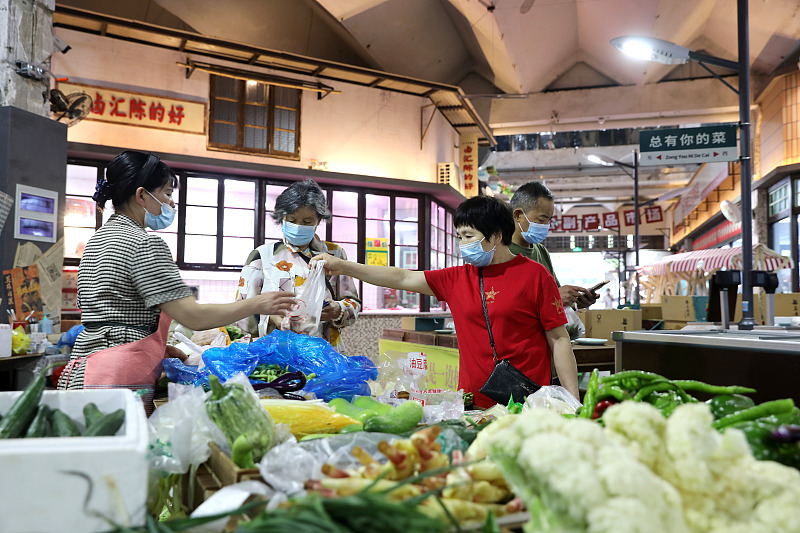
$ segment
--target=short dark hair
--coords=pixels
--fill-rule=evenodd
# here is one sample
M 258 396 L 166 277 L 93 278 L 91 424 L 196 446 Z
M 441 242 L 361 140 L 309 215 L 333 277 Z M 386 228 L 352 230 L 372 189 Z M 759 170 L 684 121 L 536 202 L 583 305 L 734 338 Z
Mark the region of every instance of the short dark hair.
M 552 192 L 542 183 L 538 181 L 534 181 L 521 185 L 516 191 L 510 201 L 511 209 L 521 209 L 524 211 L 528 211 L 535 205 L 539 198 L 544 198 L 550 200 L 554 199 Z
M 151 192 L 170 183 L 176 189 L 178 185 L 177 178 L 169 166 L 164 163 L 154 154 L 137 151 L 129 150 L 121 153 L 109 162 L 106 168 L 106 177 L 98 183 L 93 198 L 102 209 L 110 198 L 115 209 L 122 208 L 129 199 L 133 196 L 139 187 Z
M 503 244 L 507 245 L 511 243 L 514 230 L 514 224 L 511 210 L 507 204 L 495 198 L 484 196 L 478 196 L 469 199 L 460 204 L 455 213 L 454 220 L 454 228 L 471 227 L 476 229 L 488 238 L 500 232 Z
M 294 183 L 286 189 L 277 197 L 272 217 L 275 222 L 280 224 L 285 217 L 293 213 L 303 207 L 308 207 L 312 208 L 320 219 L 322 220 L 331 218 L 331 214 L 327 206 L 327 202 L 325 193 L 316 182 L 310 179 L 305 179 Z

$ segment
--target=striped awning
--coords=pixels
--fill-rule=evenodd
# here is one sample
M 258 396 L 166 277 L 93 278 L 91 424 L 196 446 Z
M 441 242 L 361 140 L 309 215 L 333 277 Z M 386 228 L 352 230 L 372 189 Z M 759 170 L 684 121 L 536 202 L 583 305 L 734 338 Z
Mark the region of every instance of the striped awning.
M 713 272 L 723 269 L 738 269 L 741 265 L 742 247 L 736 247 L 700 250 L 668 256 L 658 263 L 638 268 L 640 273 L 650 275 L 664 275 L 668 272 L 692 272 L 696 271 Z M 774 271 L 794 267 L 791 258 L 782 256 L 767 248 L 762 244 L 754 245 L 753 260 L 753 268 L 759 270 Z

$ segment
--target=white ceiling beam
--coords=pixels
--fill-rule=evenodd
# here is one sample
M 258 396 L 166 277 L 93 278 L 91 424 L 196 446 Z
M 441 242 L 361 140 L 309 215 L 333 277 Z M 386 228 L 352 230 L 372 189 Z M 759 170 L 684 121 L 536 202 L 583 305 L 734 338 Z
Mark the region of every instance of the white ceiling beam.
M 523 83 L 517 66 L 501 30 L 494 15 L 488 11 L 484 5 L 474 0 L 448 0 L 467 20 L 494 76 L 493 82 L 495 86 L 507 93 L 519 93 L 523 91 Z
M 489 123 L 496 135 L 502 135 L 548 131 L 568 131 L 705 122 L 735 121 L 738 114 L 738 103 L 736 95 L 716 79 L 705 79 L 632 86 L 538 93 L 523 99 L 493 99 Z

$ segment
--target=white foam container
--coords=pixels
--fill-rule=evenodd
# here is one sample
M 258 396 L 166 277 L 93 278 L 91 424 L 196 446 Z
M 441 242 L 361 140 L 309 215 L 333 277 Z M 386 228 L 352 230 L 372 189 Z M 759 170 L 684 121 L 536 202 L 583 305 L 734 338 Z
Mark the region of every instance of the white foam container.
M 147 457 L 148 435 L 147 421 L 141 401 L 128 389 L 104 390 L 44 391 L 42 401 L 49 406 L 60 409 L 81 425 L 84 419 L 82 411 L 86 403 L 94 402 L 102 412 L 109 413 L 122 407 L 126 410 L 125 422 L 116 437 L 77 437 L 0 440 L 0 533 L 32 533 L 60 531 L 77 533 L 111 530 L 111 526 L 93 511 L 123 525 L 143 525 L 145 520 L 148 471 Z M 0 413 L 6 413 L 20 392 L 0 392 Z M 67 471 L 84 473 L 92 483 L 91 497 L 85 505 L 89 489 L 88 479 L 77 475 L 69 475 Z

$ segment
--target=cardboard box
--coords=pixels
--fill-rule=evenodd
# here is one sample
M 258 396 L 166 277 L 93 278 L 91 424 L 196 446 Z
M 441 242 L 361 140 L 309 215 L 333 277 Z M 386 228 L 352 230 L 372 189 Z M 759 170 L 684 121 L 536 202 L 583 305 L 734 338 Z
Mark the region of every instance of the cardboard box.
M 642 316 L 642 320 L 662 320 L 662 308 L 661 304 L 641 304 Z
M 585 337 L 600 338 L 611 340 L 613 331 L 634 331 L 642 329 L 642 311 L 625 309 L 623 310 L 590 310 L 584 312 L 582 318 L 586 327 L 586 332 Z
M 761 293 L 754 293 L 753 302 L 753 317 L 757 325 L 765 325 L 765 315 L 766 311 L 765 300 L 765 294 Z M 732 320 L 734 323 L 738 323 L 742 317 L 742 295 L 738 293 L 734 316 Z M 776 316 L 782 316 L 777 313 L 777 294 L 776 296 Z
M 661 319 L 671 321 L 684 321 L 688 322 L 705 320 L 707 314 L 708 296 L 662 296 L 662 314 Z
M 775 294 L 775 317 L 784 316 L 800 316 L 800 293 L 785 293 L 783 294 Z
M 696 316 L 694 304 L 691 297 L 687 296 L 672 296 L 666 295 L 662 297 L 662 319 L 666 321 L 682 321 L 686 322 L 695 320 Z
M 687 321 L 664 321 L 662 326 L 664 330 L 681 330 L 687 325 Z

